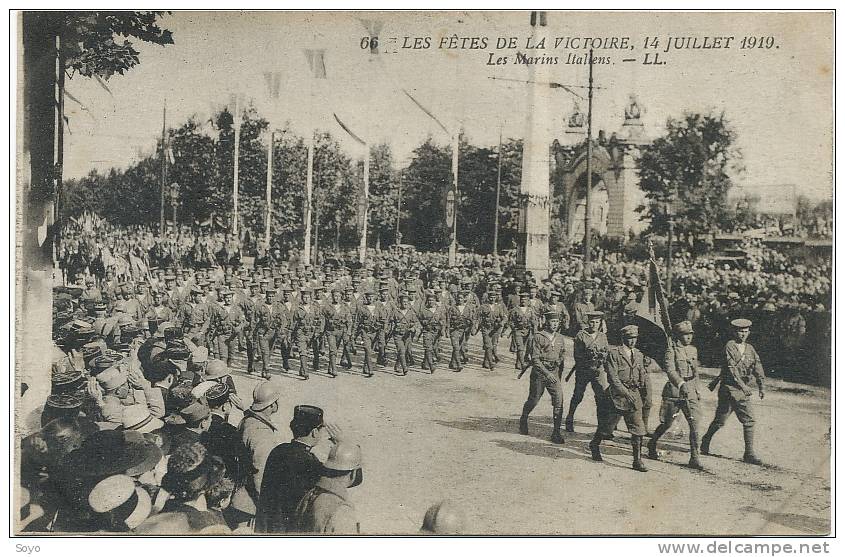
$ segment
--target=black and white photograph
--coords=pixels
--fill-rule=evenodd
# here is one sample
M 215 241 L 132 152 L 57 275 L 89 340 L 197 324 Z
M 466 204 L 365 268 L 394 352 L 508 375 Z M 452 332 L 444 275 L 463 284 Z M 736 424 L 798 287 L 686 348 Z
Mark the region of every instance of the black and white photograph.
M 835 535 L 833 311 L 835 11 L 274 10 L 72 10 L 11 10 L 10 128 L 14 223 L 13 362 L 10 372 L 10 537 L 264 536 L 823 537 Z

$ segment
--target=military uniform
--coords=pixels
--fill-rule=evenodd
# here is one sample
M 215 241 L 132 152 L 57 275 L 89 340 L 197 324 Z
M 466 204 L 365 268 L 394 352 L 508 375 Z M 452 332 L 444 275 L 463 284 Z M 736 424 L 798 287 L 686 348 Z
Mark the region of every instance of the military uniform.
M 537 327 L 537 323 L 534 312 L 530 308 L 520 306 L 512 309 L 509 315 L 510 324 L 516 357 L 516 368 L 521 371 L 526 367 L 525 357 L 530 349 L 531 340 L 535 333 Z
M 470 303 L 462 306 L 458 305 L 452 306 L 448 309 L 448 327 L 452 348 L 452 350 L 449 368 L 455 371 L 461 371 L 463 367 L 464 349 L 464 344 L 466 337 L 468 331 L 472 330 L 474 319 L 474 312 Z
M 364 375 L 368 377 L 373 377 L 373 357 L 378 334 L 384 328 L 377 315 L 378 311 L 376 306 L 364 303 L 359 306 L 359 310 L 356 318 L 357 328 L 357 334 L 362 340 L 364 352 L 364 357 L 362 367 Z
M 292 337 L 298 348 L 300 362 L 299 375 L 304 378 L 308 377 L 306 361 L 308 347 L 311 346 L 313 353 L 313 362 L 315 371 L 319 369 L 319 351 L 318 342 L 323 333 L 324 327 L 322 312 L 319 305 L 312 302 L 307 305 L 301 305 L 296 308 L 294 315 L 292 329 Z
M 323 308 L 323 317 L 325 324 L 325 336 L 327 349 L 328 367 L 329 375 L 336 376 L 336 364 L 338 351 L 338 347 L 344 347 L 344 354 L 348 355 L 345 350 L 346 339 L 349 329 L 349 325 L 352 318 L 349 309 L 342 301 L 336 304 L 326 304 Z
M 433 373 L 435 369 L 435 358 L 436 341 L 439 335 L 442 334 L 443 324 L 438 314 L 438 308 L 436 307 L 425 307 L 420 310 L 418 317 L 422 331 L 423 347 L 424 351 L 422 368 L 427 369 Z
M 401 370 L 402 375 L 407 375 L 410 347 L 414 337 L 419 327 L 419 322 L 416 311 L 410 307 L 404 310 L 398 307 L 394 309 L 390 319 L 390 327 L 394 342 L 397 355 L 395 370 Z
M 604 401 L 605 392 L 608 386 L 608 381 L 605 369 L 605 364 L 610 348 L 605 334 L 599 331 L 592 334 L 586 330 L 582 330 L 577 333 L 573 343 L 573 347 L 575 363 L 575 385 L 566 419 L 566 431 L 574 432 L 574 417 L 578 406 L 583 399 L 584 394 L 588 385 L 592 388 L 597 411 L 597 419 Z
M 697 349 L 691 345 L 685 345 L 679 340 L 675 340 L 666 351 L 663 365 L 669 379 L 663 388 L 660 415 L 660 423 L 648 444 L 649 458 L 658 458 L 657 443 L 660 438 L 671 426 L 678 413 L 683 413 L 689 425 L 690 466 L 700 468 L 698 456 L 699 450 L 699 429 L 700 389 L 698 375 L 699 366 Z M 684 321 L 675 326 L 676 334 L 687 334 L 678 331 L 692 331 L 691 323 Z
M 536 334 L 532 347 L 531 362 L 532 366 L 528 397 L 524 404 L 520 421 L 520 433 L 528 433 L 528 417 L 530 413 L 536 406 L 545 391 L 550 395 L 553 409 L 554 429 L 553 440 L 557 442 L 563 442 L 560 432 L 563 412 L 563 397 L 561 381 L 561 376 L 565 359 L 564 337 L 555 331 L 542 330 Z M 546 314 L 554 315 L 558 318 L 557 314 Z
M 745 447 L 744 461 L 759 465 L 759 459 L 754 455 L 753 444 L 754 415 L 751 400 L 752 394 L 750 383 L 754 379 L 762 399 L 765 374 L 761 361 L 754 347 L 747 342 L 741 343 L 735 340 L 730 340 L 725 345 L 720 375 L 717 380 L 719 384 L 718 401 L 715 416 L 702 440 L 701 451 L 709 455 L 711 438 L 726 422 L 731 413 L 735 412 L 743 428 Z M 749 328 L 752 322 L 742 319 L 737 319 L 730 323 L 736 328 Z

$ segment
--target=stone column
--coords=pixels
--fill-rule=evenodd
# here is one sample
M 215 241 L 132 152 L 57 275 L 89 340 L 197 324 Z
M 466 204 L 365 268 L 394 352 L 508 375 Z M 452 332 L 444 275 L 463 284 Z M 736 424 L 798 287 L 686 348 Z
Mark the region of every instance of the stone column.
M 547 125 L 552 121 L 548 95 L 550 77 L 549 66 L 540 64 L 530 64 L 528 68 L 527 80 L 531 82 L 522 157 L 522 176 L 520 192 L 521 198 L 520 208 L 518 265 L 526 270 L 531 271 L 538 280 L 547 277 L 549 273 L 549 240 L 550 202 L 549 179 L 551 134 Z M 542 41 L 547 40 L 545 22 L 539 19 L 532 27 L 530 44 L 537 45 Z M 526 55 L 545 54 L 545 50 L 539 49 L 535 51 L 527 51 Z

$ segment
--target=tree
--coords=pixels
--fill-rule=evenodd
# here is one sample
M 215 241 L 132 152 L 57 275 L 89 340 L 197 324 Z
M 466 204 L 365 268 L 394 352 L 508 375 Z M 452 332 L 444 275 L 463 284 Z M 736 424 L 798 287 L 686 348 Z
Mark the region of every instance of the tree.
M 389 243 L 394 243 L 396 227 L 398 194 L 398 177 L 394 171 L 392 153 L 389 145 L 383 143 L 370 148 L 369 197 L 368 228 L 370 234 L 375 240 L 375 245 L 380 247 Z
M 646 204 L 637 208 L 643 219 L 650 221 L 648 232 L 663 234 L 668 230 L 668 205 L 674 199 L 675 214 L 674 221 L 677 232 L 695 237 L 711 232 L 723 221 L 726 213 L 727 193 L 731 186 L 730 172 L 740 172 L 740 154 L 734 146 L 736 136 L 722 113 L 716 116 L 686 113 L 681 119 L 668 119 L 667 133 L 644 148 L 638 163 L 641 189 L 645 192 Z
M 448 244 L 449 232 L 445 219 L 446 194 L 451 185 L 451 157 L 449 149 L 437 146 L 430 137 L 413 151 L 413 158 L 407 169 L 403 183 L 403 196 L 407 199 L 406 206 L 413 207 L 407 219 L 408 235 L 419 250 L 441 250 Z

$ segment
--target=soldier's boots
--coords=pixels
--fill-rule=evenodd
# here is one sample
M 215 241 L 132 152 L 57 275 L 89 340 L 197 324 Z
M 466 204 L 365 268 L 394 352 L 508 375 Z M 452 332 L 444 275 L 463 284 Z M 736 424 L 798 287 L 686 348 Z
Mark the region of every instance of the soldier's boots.
M 633 456 L 633 463 L 632 468 L 637 471 L 642 472 L 647 472 L 648 470 L 642 460 L 642 444 L 643 436 L 632 436 L 631 441 Z
M 574 431 L 574 416 L 571 412 L 566 416 L 565 423 L 565 431 L 571 433 L 575 432 Z
M 562 411 L 554 412 L 554 428 L 553 433 L 551 437 L 551 442 L 558 444 L 565 444 L 565 439 L 561 433 Z
M 594 461 L 601 462 L 604 460 L 600 451 L 600 444 L 602 439 L 602 435 L 597 431 L 589 444 L 589 446 L 591 453 L 591 457 Z
M 710 445 L 713 435 L 719 430 L 721 426 L 714 421 L 710 425 L 707 432 L 706 432 L 701 441 L 700 449 L 702 454 L 707 455 L 711 455 L 710 449 Z
M 690 456 L 688 464 L 689 468 L 697 470 L 705 470 L 699 459 L 699 444 L 697 431 L 695 427 L 690 427 Z
M 745 446 L 745 452 L 742 460 L 746 463 L 757 465 L 761 465 L 762 461 L 755 455 L 753 446 L 754 440 L 754 432 L 753 427 L 749 427 L 745 426 L 743 430 Z
M 519 433 L 524 435 L 528 435 L 529 431 L 528 426 L 528 417 L 525 413 L 520 417 L 519 428 Z
M 657 448 L 657 443 L 660 438 L 668 429 L 665 424 L 661 423 L 656 429 L 650 439 L 647 445 L 648 450 L 647 455 L 648 458 L 656 460 L 659 460 L 660 454 Z

